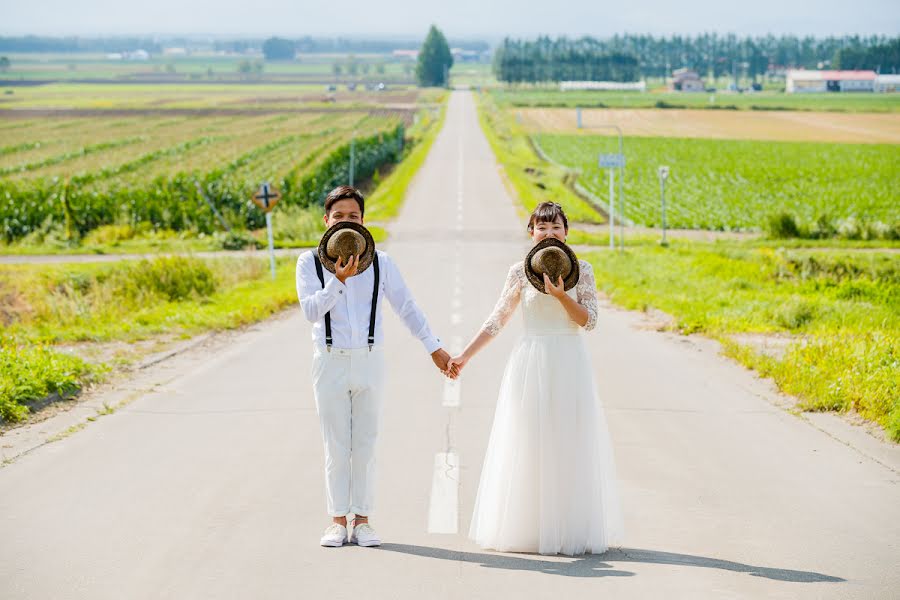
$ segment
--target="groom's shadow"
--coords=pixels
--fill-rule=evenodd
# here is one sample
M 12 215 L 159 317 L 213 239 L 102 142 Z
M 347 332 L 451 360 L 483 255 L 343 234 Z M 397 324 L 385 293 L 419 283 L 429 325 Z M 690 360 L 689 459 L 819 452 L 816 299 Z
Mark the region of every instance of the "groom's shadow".
M 625 562 L 672 565 L 721 569 L 779 581 L 808 583 L 819 582 L 844 582 L 843 578 L 813 572 L 755 566 L 708 557 L 632 548 L 614 548 L 601 555 L 587 555 L 571 560 L 547 560 L 539 555 L 500 553 L 477 553 L 422 546 L 386 543 L 381 546 L 381 550 L 454 561 L 474 563 L 487 568 L 514 570 L 524 570 L 571 577 L 599 577 L 616 576 L 621 577 L 634 576 L 633 572 L 613 569 L 609 562 L 621 563 Z

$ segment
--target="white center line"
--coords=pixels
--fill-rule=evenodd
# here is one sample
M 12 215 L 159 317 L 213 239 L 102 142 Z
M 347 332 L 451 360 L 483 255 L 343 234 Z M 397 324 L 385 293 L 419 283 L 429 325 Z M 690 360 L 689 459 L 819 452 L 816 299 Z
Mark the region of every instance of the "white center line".
M 458 408 L 460 405 L 460 383 L 459 379 L 453 380 L 445 378 L 444 380 L 443 397 L 442 405 L 445 407 Z
M 452 449 L 453 445 L 451 438 L 453 410 L 446 413 L 448 419 L 447 428 L 446 451 L 437 453 L 435 457 L 427 529 L 428 533 L 454 534 L 458 533 L 459 494 L 459 457 Z M 456 239 L 453 293 L 451 299 L 452 308 L 450 321 L 454 329 L 462 323 L 462 248 L 461 239 Z M 462 128 L 458 140 L 458 179 L 456 231 L 462 231 L 464 224 L 464 162 Z M 461 380 L 444 379 L 442 405 L 449 409 L 458 409 L 461 402 Z M 463 343 L 461 335 L 451 336 L 450 351 L 451 355 L 457 355 L 461 352 Z
M 455 452 L 448 451 L 435 454 L 432 486 L 429 507 L 428 527 L 427 532 L 432 533 L 456 534 L 458 530 L 458 511 L 459 460 Z

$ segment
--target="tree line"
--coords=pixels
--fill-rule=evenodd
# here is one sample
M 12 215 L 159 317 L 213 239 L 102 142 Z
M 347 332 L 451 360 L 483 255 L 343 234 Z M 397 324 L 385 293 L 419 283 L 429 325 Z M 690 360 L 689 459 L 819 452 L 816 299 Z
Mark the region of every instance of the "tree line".
M 870 69 L 885 73 L 900 73 L 900 37 L 872 36 L 816 37 L 778 36 L 739 36 L 732 34 L 707 33 L 694 36 L 677 36 L 664 37 L 628 34 L 602 39 L 587 37 L 577 39 L 540 37 L 535 40 L 505 39 L 494 52 L 494 73 L 499 80 L 507 82 L 544 82 L 570 80 L 636 81 L 643 77 L 666 77 L 674 69 L 684 67 L 692 69 L 704 76 L 742 75 L 755 80 L 775 70 L 787 68 L 825 68 Z
M 151 53 L 162 53 L 162 47 L 159 41 L 150 38 L 132 37 L 84 38 L 75 36 L 65 37 L 30 36 L 0 37 L 0 52 L 32 53 L 43 52 L 62 53 L 95 52 L 110 53 L 132 51 L 142 49 Z M 177 43 L 184 40 L 171 40 L 171 45 L 182 45 Z
M 106 37 L 98 38 L 71 36 L 67 37 L 38 36 L 29 35 L 25 36 L 0 36 L 0 52 L 23 53 L 51 52 L 56 53 L 91 52 L 124 52 L 142 49 L 153 54 L 162 53 L 163 47 L 172 46 L 191 48 L 200 48 L 239 53 L 262 48 L 266 38 L 239 38 L 212 41 L 183 37 L 160 38 L 138 37 Z M 389 53 L 398 48 L 418 48 L 422 42 L 421 38 L 370 39 L 341 37 L 325 38 L 304 37 L 283 40 L 289 43 L 294 53 Z M 456 39 L 449 42 L 455 47 L 478 52 L 487 52 L 491 47 L 486 41 L 474 39 Z

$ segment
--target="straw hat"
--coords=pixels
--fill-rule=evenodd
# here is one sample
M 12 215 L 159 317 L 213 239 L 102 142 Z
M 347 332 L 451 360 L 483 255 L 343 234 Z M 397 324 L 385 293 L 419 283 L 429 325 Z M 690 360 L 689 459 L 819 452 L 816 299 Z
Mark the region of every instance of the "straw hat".
M 531 284 L 540 292 L 546 293 L 543 276 L 546 273 L 551 282 L 556 286 L 559 276 L 563 278 L 565 292 L 575 287 L 578 281 L 580 273 L 578 260 L 573 250 L 563 242 L 555 238 L 548 237 L 534 245 L 525 259 L 524 266 L 526 276 Z
M 360 255 L 357 273 L 362 273 L 371 265 L 375 252 L 375 246 L 373 238 L 370 232 L 360 224 L 352 222 L 339 222 L 328 229 L 324 234 L 319 244 L 317 253 L 325 269 L 335 274 L 335 265 L 339 257 L 342 258 L 342 264 L 346 264 L 351 256 Z

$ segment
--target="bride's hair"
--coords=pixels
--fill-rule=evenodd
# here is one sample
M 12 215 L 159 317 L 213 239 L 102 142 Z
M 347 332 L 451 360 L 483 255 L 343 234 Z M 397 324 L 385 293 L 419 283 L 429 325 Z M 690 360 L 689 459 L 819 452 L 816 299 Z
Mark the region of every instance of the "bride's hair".
M 555 221 L 557 217 L 561 218 L 563 224 L 566 231 L 568 231 L 568 221 L 561 205 L 551 202 L 543 202 L 536 207 L 530 216 L 527 229 L 531 234 L 534 228 L 537 223 L 551 223 Z

